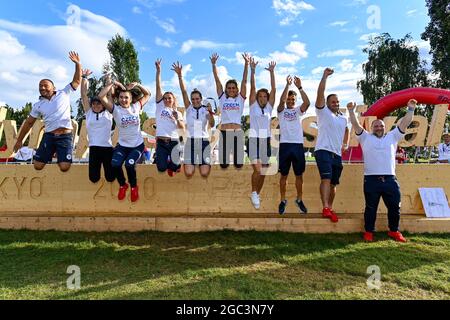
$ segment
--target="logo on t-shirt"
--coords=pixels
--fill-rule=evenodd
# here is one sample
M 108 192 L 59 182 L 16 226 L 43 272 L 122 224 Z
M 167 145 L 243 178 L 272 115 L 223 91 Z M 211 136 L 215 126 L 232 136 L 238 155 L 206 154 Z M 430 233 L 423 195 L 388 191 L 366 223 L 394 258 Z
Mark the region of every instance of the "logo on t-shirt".
M 237 102 L 225 102 L 224 104 L 223 102 L 222 110 L 225 111 L 239 111 L 240 109 L 240 104 Z
M 297 119 L 297 111 L 285 111 L 283 114 L 283 116 L 284 120 L 289 121 L 296 121 Z
M 162 110 L 160 116 L 161 116 L 161 120 L 162 119 L 173 121 L 172 116 L 172 114 L 166 110 Z
M 126 127 L 132 126 L 139 125 L 139 117 L 134 115 L 125 115 L 127 116 L 122 116 L 121 121 L 121 127 L 125 128 Z

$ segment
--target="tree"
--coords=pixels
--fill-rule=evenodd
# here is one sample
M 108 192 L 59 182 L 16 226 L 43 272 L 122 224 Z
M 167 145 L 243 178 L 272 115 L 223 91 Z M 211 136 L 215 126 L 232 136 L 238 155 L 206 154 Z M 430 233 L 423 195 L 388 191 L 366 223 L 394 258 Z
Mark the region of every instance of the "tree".
M 430 22 L 426 28 L 424 33 L 422 33 L 421 38 L 430 42 L 433 71 L 440 76 L 436 81 L 436 86 L 444 88 L 450 88 L 450 13 L 448 9 L 448 0 L 426 0 L 426 4 L 428 8 L 428 13 L 430 18 Z
M 119 35 L 117 35 L 108 42 L 108 48 L 110 55 L 110 69 L 114 74 L 118 81 L 124 84 L 128 84 L 134 82 L 140 82 L 139 75 L 139 67 L 138 54 L 134 47 L 134 46 L 130 39 L 126 39 Z
M 5 108 L 7 109 L 6 118 L 8 120 L 15 120 L 16 122 L 17 127 L 20 128 L 23 122 L 26 120 L 30 113 L 32 108 L 32 103 L 26 103 L 26 104 L 23 108 L 19 109 L 15 109 L 6 104 Z M 6 140 L 4 134 L 1 138 L 0 142 L 0 146 L 4 145 Z
M 391 37 L 387 32 L 371 39 L 367 48 L 363 49 L 363 52 L 368 54 L 368 61 L 362 65 L 363 71 L 365 75 L 365 79 L 358 81 L 357 86 L 364 98 L 364 102 L 369 106 L 381 98 L 393 92 L 400 90 L 418 86 L 427 86 L 428 84 L 426 65 L 420 58 L 417 46 L 413 45 L 411 36 L 408 34 L 404 38 L 396 40 Z

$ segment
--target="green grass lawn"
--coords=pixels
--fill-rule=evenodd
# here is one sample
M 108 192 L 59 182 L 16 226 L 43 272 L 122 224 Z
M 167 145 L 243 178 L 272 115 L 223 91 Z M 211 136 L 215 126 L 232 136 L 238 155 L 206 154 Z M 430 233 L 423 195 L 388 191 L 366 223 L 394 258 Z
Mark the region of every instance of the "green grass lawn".
M 342 235 L 324 235 L 257 232 L 221 232 L 184 234 L 149 232 L 132 234 L 128 233 L 75 233 L 20 231 L 0 231 L 0 299 L 7 299 L 450 299 L 450 234 L 440 235 L 408 235 L 409 243 L 401 244 L 388 240 L 385 234 L 378 234 L 378 241 L 370 244 L 360 242 L 360 234 Z M 81 290 L 67 290 L 66 281 L 69 276 L 66 272 L 68 265 L 78 265 L 81 269 Z M 382 288 L 374 291 L 368 289 L 366 281 L 369 276 L 366 272 L 369 265 L 378 265 L 381 270 Z

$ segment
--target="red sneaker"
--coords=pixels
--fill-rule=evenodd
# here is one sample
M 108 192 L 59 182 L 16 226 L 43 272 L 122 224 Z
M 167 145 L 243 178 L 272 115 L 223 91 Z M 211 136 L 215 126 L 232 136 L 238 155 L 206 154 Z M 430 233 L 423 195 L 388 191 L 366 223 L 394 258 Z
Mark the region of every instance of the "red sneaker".
M 126 192 L 129 186 L 127 185 L 129 184 L 124 184 L 126 185 L 120 186 L 118 195 L 118 199 L 121 200 L 125 199 L 126 195 Z
M 395 232 L 388 231 L 388 236 L 395 240 L 395 241 L 402 242 L 407 242 L 407 241 L 404 237 L 399 231 Z
M 373 242 L 374 238 L 373 240 L 373 233 L 371 232 L 365 232 L 363 235 L 364 240 L 367 242 Z
M 137 186 L 133 188 L 132 186 L 131 190 L 131 202 L 136 202 L 139 198 L 138 186 Z
M 173 170 L 169 169 L 167 169 L 167 172 L 170 177 L 173 177 L 174 175 L 174 174 Z
M 339 220 L 337 215 L 329 208 L 323 208 L 322 216 L 331 220 L 332 222 L 337 223 L 338 221 Z

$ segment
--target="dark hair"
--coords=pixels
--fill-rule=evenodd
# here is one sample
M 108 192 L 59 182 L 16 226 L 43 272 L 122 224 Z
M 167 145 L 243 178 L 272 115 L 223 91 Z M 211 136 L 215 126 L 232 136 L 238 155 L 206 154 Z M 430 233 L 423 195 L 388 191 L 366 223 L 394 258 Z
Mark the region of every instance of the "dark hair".
M 200 99 L 203 99 L 202 93 L 196 88 L 191 92 L 191 98 L 192 100 L 192 95 L 194 94 L 198 94 L 200 97 Z
M 330 98 L 334 96 L 338 97 L 337 96 L 337 94 L 331 94 L 327 96 L 326 102 L 328 103 Z
M 44 79 L 40 80 L 40 82 L 44 81 L 48 81 L 49 82 L 54 86 L 55 86 L 53 81 L 49 79 Z
M 262 88 L 263 89 L 259 89 L 256 93 L 256 98 L 258 98 L 259 94 L 262 93 L 266 93 L 268 99 L 270 97 L 270 93 L 269 93 L 268 89 Z
M 235 85 L 238 89 L 238 84 L 236 80 L 234 79 L 230 79 L 232 80 L 228 80 L 225 85 L 225 89 L 229 84 L 235 84 Z
M 297 93 L 295 91 L 291 90 L 288 91 L 288 96 L 297 96 Z
M 101 103 L 101 101 L 98 96 L 94 96 L 96 97 L 92 97 L 90 100 L 90 103 L 91 105 L 95 102 Z

